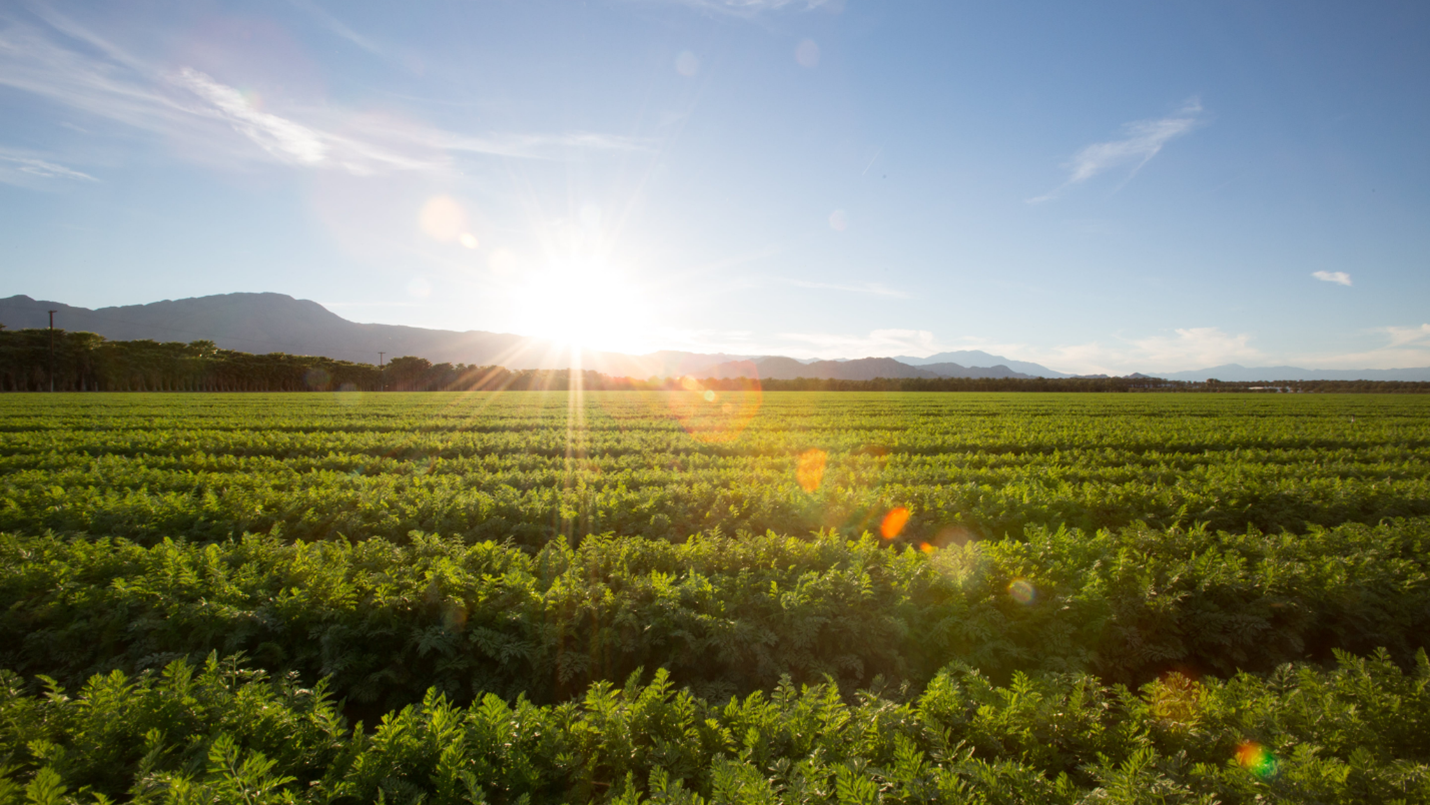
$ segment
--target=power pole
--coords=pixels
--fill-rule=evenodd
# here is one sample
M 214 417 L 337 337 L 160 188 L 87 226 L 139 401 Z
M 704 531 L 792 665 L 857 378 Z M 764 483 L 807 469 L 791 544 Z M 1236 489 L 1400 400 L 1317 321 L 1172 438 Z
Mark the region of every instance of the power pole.
M 381 351 L 379 353 L 380 361 L 379 359 L 380 377 L 380 390 L 385 391 L 385 372 L 383 368 L 383 360 L 386 353 Z
M 55 365 L 54 342 L 54 330 L 53 321 L 56 310 L 49 310 L 49 380 L 50 392 L 53 393 L 55 389 Z

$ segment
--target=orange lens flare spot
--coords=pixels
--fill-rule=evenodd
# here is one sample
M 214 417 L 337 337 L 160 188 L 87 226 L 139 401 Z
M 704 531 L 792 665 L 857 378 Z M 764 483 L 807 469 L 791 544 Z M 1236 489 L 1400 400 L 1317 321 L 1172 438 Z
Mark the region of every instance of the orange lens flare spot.
M 911 515 L 908 509 L 904 507 L 896 507 L 886 514 L 880 526 L 880 532 L 884 539 L 891 540 L 898 536 L 909 520 Z
M 919 547 L 922 552 L 926 553 L 931 554 L 936 551 L 936 547 L 927 542 L 922 542 Z
M 422 231 L 430 237 L 439 241 L 448 242 L 456 241 L 466 230 L 466 214 L 461 204 L 450 196 L 440 195 L 429 199 L 422 207 L 419 214 L 419 224 Z
M 1036 597 L 1036 590 L 1033 584 L 1026 579 L 1018 578 L 1012 581 L 1009 585 L 1008 590 L 1009 595 L 1019 604 L 1027 605 L 1033 603 Z
M 1277 762 L 1275 756 L 1258 743 L 1253 741 L 1245 741 L 1238 746 L 1235 755 L 1237 764 L 1249 770 L 1258 777 L 1268 778 L 1276 774 Z
M 728 443 L 738 439 L 759 411 L 762 398 L 759 388 L 716 392 L 688 375 L 677 382 L 678 390 L 667 392 L 667 400 L 671 413 L 691 436 L 702 443 Z
M 827 462 L 827 452 L 817 449 L 811 449 L 801 453 L 797 460 L 796 477 L 801 488 L 808 493 L 814 493 L 821 485 Z

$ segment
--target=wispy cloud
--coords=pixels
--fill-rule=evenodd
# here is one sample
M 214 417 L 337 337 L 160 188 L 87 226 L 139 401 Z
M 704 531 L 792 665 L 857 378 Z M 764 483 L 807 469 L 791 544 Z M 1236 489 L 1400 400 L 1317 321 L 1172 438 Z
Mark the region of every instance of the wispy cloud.
M 1141 336 L 1050 346 L 966 336 L 947 341 L 928 331 L 905 329 L 874 330 L 866 334 L 815 332 L 784 332 L 771 335 L 749 332 L 681 331 L 683 337 L 675 338 L 677 330 L 662 331 L 655 341 L 668 348 L 707 352 L 715 351 L 752 355 L 782 355 L 803 359 L 825 359 L 925 355 L 961 349 L 977 349 L 1009 359 L 1035 362 L 1056 370 L 1078 374 L 1126 375 L 1135 372 L 1154 374 L 1203 369 L 1234 363 L 1252 367 L 1286 365 L 1310 369 L 1386 369 L 1430 366 L 1430 322 L 1417 326 L 1388 326 L 1371 331 L 1385 337 L 1384 344 L 1359 351 L 1328 353 L 1268 353 L 1255 346 L 1253 334 L 1226 332 L 1216 327 L 1192 327 Z
M 1430 367 L 1430 323 L 1424 323 L 1418 326 L 1389 326 L 1374 328 L 1368 332 L 1380 335 L 1384 340 L 1384 344 L 1353 352 L 1321 353 L 1293 356 L 1288 362 L 1298 366 L 1329 369 L 1384 369 Z
M 862 336 L 857 335 L 814 332 L 787 332 L 776 335 L 783 343 L 766 344 L 763 353 L 786 355 L 802 359 L 815 358 L 828 359 L 843 358 L 886 357 L 902 354 L 926 354 L 940 350 L 931 332 L 907 329 L 879 329 Z
M 751 17 L 767 12 L 784 10 L 807 11 L 825 7 L 837 7 L 840 0 L 650 0 L 657 2 L 672 2 L 698 9 L 732 16 Z
M 1158 154 L 1169 141 L 1187 133 L 1200 123 L 1203 109 L 1198 99 L 1191 99 L 1173 114 L 1162 118 L 1132 122 L 1124 125 L 1124 138 L 1090 144 L 1079 151 L 1068 165 L 1070 175 L 1061 185 L 1046 194 L 1029 199 L 1028 203 L 1041 203 L 1054 199 L 1069 187 L 1086 181 L 1108 170 L 1131 164 L 1128 180 Z
M 379 45 L 372 39 L 359 33 L 310 0 L 290 0 L 291 4 L 307 14 L 331 33 L 372 54 L 384 58 L 388 58 L 387 50 Z
M 1345 272 L 1331 272 L 1322 270 L 1313 272 L 1311 276 L 1318 280 L 1328 282 L 1339 284 L 1346 286 L 1352 286 L 1352 281 L 1350 275 Z
M 0 148 L 0 182 L 8 184 L 30 187 L 45 180 L 59 180 L 89 182 L 97 182 L 96 178 L 88 174 L 58 164 L 29 152 Z
M 1253 336 L 1249 334 L 1229 334 L 1216 327 L 1191 327 L 1137 337 L 1052 346 L 1018 343 L 999 343 L 977 339 L 965 339 L 984 351 L 1014 359 L 1035 362 L 1056 370 L 1073 373 L 1123 375 L 1134 372 L 1153 373 L 1205 368 L 1230 363 L 1261 365 L 1273 362 L 1273 358 L 1251 344 Z
M 1261 351 L 1250 345 L 1250 334 L 1229 334 L 1216 327 L 1176 328 L 1172 335 L 1157 335 L 1132 341 L 1136 359 L 1159 367 L 1165 372 L 1169 366 L 1196 368 L 1234 362 L 1263 361 L 1268 357 Z
M 1415 344 L 1422 344 L 1430 346 L 1430 322 L 1416 327 L 1400 327 L 1392 326 L 1381 328 L 1381 332 L 1386 333 L 1390 338 L 1389 347 L 1398 347 Z
M 218 83 L 206 74 L 185 66 L 175 76 L 176 83 L 186 87 L 211 104 L 213 108 L 236 129 L 269 153 L 281 159 L 290 159 L 305 164 L 315 164 L 323 161 L 328 150 L 319 133 L 302 125 L 281 117 L 254 109 L 237 89 Z
M 334 169 L 362 175 L 393 171 L 434 171 L 447 170 L 455 155 L 480 155 L 530 159 L 558 159 L 576 150 L 633 150 L 648 146 L 642 139 L 591 132 L 465 134 L 414 123 L 373 120 L 333 105 L 259 109 L 240 90 L 188 65 L 166 70 L 136 57 L 121 46 L 48 9 L 41 9 L 44 26 L 0 19 L 0 86 L 9 86 L 94 117 L 172 139 L 192 155 L 207 155 L 215 162 L 261 159 L 300 167 Z
M 792 279 L 780 279 L 784 283 L 798 287 L 814 289 L 824 289 L 897 298 L 909 298 L 907 293 L 876 283 L 847 284 L 829 283 Z

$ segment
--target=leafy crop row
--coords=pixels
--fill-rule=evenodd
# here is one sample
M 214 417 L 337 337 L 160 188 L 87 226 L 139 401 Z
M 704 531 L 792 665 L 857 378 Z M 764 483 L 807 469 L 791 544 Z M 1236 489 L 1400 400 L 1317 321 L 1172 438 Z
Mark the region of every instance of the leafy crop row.
M 936 542 L 942 535 L 1019 536 L 1027 526 L 1117 528 L 1139 521 L 1158 527 L 1204 523 L 1218 529 L 1280 531 L 1430 514 L 1430 401 L 1420 397 L 1299 397 L 1015 395 L 860 395 L 737 394 L 688 405 L 679 394 L 591 393 L 574 402 L 565 394 L 530 393 L 459 395 L 103 395 L 0 399 L 0 430 L 9 430 L 0 464 L 0 530 L 119 536 L 150 543 L 167 538 L 221 540 L 280 527 L 289 539 L 401 539 L 415 530 L 539 547 L 550 539 L 606 532 L 676 539 L 713 528 L 796 534 L 831 528 L 851 537 L 875 528 L 890 509 L 909 510 L 905 539 Z M 820 477 L 805 486 L 797 475 L 801 455 L 820 454 Z M 721 413 L 730 398 L 741 406 L 732 416 Z
M 618 803 L 866 803 L 1423 802 L 1430 798 L 1430 663 L 1423 652 L 1409 675 L 1379 653 L 1363 660 L 1342 654 L 1334 670 L 1286 666 L 1267 676 L 1198 681 L 1174 673 L 1132 692 L 1077 674 L 1019 674 L 1002 688 L 966 668 L 944 668 L 918 696 L 863 693 L 851 704 L 831 685 L 790 685 L 720 703 L 677 690 L 662 670 L 646 683 L 635 673 L 622 687 L 596 683 L 577 701 L 544 707 L 489 695 L 464 710 L 433 690 L 417 704 L 389 714 L 371 732 L 348 724 L 329 692 L 211 657 L 199 669 L 177 660 L 158 674 L 96 676 L 73 696 L 54 686 L 43 698 L 26 695 L 14 675 L 0 675 L 0 746 L 11 764 L 0 772 L 0 803 L 96 802 L 118 797 L 138 802 L 250 802 L 534 803 L 602 800 Z
M 1430 801 L 1430 669 L 1430 400 L 1421 397 L 1260 395 L 775 394 L 691 386 L 667 393 L 0 395 L 0 800 L 152 802 L 1073 802 Z
M 594 681 L 622 679 L 638 668 L 665 668 L 674 683 L 714 698 L 771 688 L 784 676 L 800 683 L 834 680 L 847 694 L 878 681 L 924 685 L 947 662 L 963 662 L 1001 681 L 1020 670 L 1093 672 L 1108 680 L 1141 683 L 1171 669 L 1226 676 L 1240 670 L 1267 671 L 1288 660 L 1328 660 L 1335 648 L 1363 653 L 1385 646 L 1403 663 L 1430 640 L 1430 520 L 1415 519 L 1371 527 L 1354 524 L 1295 535 L 1130 528 L 1117 532 L 1033 531 L 1023 540 L 985 541 L 933 551 L 891 551 L 869 539 L 702 536 L 680 544 L 634 538 L 592 538 L 574 550 L 561 540 L 532 555 L 513 547 L 416 535 L 404 546 L 378 540 L 286 544 L 270 536 L 205 546 L 167 541 L 149 548 L 122 540 L 66 540 L 56 537 L 0 536 L 0 666 L 76 684 L 94 673 L 157 668 L 174 659 L 244 652 L 274 672 L 298 671 L 309 684 L 324 676 L 366 713 L 416 701 L 431 686 L 462 703 L 492 692 L 546 702 L 575 696 Z

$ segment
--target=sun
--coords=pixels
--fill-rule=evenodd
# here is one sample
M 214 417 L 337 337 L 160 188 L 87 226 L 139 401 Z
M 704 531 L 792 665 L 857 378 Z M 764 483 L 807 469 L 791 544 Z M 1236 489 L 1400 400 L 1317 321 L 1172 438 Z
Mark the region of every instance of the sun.
M 515 289 L 513 310 L 516 325 L 521 332 L 549 339 L 564 347 L 632 353 L 649 352 L 652 347 L 649 341 L 653 322 L 651 302 L 644 290 L 620 269 L 595 260 L 572 260 L 530 272 Z

